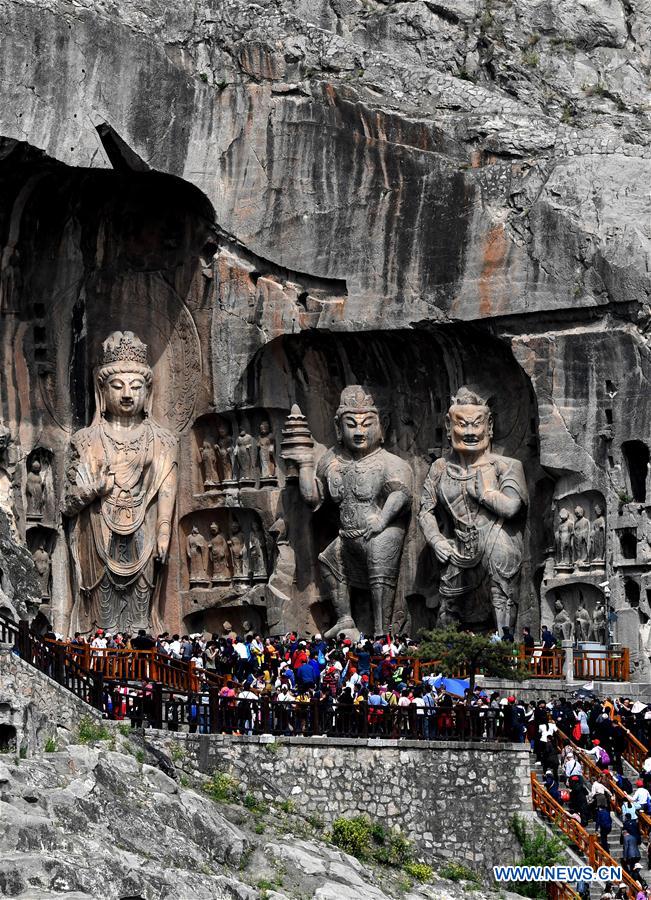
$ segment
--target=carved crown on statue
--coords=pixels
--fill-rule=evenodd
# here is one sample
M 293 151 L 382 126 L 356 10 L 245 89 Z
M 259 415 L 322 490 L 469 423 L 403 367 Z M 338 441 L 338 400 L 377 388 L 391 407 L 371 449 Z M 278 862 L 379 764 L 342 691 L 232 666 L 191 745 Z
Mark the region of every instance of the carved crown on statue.
M 102 344 L 103 353 L 100 365 L 107 365 L 119 362 L 133 362 L 143 365 L 148 366 L 147 347 L 132 331 L 115 331 Z

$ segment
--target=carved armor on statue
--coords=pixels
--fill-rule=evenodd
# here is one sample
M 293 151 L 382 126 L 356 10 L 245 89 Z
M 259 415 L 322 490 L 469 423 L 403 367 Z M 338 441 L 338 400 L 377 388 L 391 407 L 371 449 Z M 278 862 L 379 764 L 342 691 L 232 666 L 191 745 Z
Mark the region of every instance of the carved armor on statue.
M 458 615 L 463 618 L 457 601 L 464 597 L 470 602 L 486 581 L 489 585 L 497 630 L 513 625 L 515 600 L 523 554 L 523 526 L 520 515 L 529 499 L 521 462 L 491 452 L 492 414 L 483 400 L 466 388 L 461 388 L 452 402 L 446 420 L 452 451 L 447 457 L 436 460 L 430 468 L 423 488 L 419 518 L 420 525 L 442 568 L 439 590 L 446 610 L 456 603 Z
M 284 450 L 283 455 L 298 464 L 301 495 L 311 508 L 317 510 L 328 498 L 339 506 L 340 533 L 319 556 L 323 578 L 334 605 L 338 621 L 324 636 L 331 637 L 343 631 L 352 637 L 359 633 L 352 618 L 349 591 L 351 587 L 370 589 L 373 603 L 374 634 L 380 634 L 392 624 L 393 606 L 404 539 L 411 504 L 413 475 L 408 463 L 382 448 L 383 436 L 377 408 L 371 396 L 358 384 L 343 389 L 334 424 L 340 445 L 329 450 L 320 458 L 315 472 L 313 452 L 307 441 L 304 447 Z
M 167 560 L 177 483 L 177 442 L 175 436 L 155 422 L 150 416 L 153 373 L 147 361 L 147 347 L 131 332 L 113 332 L 103 344 L 103 358 L 95 372 L 96 414 L 92 424 L 72 436 L 63 512 L 72 519 L 70 544 L 77 584 L 73 626 L 84 632 L 94 627 L 131 632 L 140 628 L 160 628 L 161 624 L 156 603 L 156 587 L 159 568 Z

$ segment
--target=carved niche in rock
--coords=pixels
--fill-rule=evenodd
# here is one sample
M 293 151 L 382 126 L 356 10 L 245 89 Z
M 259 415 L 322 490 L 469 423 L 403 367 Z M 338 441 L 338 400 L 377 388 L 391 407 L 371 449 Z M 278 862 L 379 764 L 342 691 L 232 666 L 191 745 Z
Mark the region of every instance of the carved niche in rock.
M 461 601 L 473 603 L 483 584 L 488 580 L 496 628 L 500 633 L 504 627 L 512 627 L 515 621 L 516 601 L 523 556 L 523 514 L 529 497 L 521 461 L 492 453 L 493 417 L 487 402 L 465 387 L 459 389 L 451 404 L 446 420 L 452 450 L 446 457 L 436 460 L 430 469 L 422 491 L 419 521 L 427 542 L 432 548 L 443 569 L 439 591 L 443 599 L 442 612 L 448 617 L 464 620 Z
M 186 541 L 186 550 L 189 563 L 189 580 L 191 586 L 207 586 L 210 582 L 207 572 L 208 550 L 208 546 L 206 540 L 200 533 L 197 525 L 194 525 L 191 532 Z
M 50 603 L 52 590 L 51 579 L 51 567 L 52 553 L 57 533 L 50 529 L 42 527 L 31 527 L 27 533 L 27 544 L 33 559 L 40 588 L 40 598 L 43 603 Z
M 561 577 L 570 575 L 576 570 L 602 570 L 605 565 L 606 537 L 606 520 L 604 514 L 605 506 L 602 495 L 595 491 L 589 491 L 584 494 L 568 496 L 558 501 L 555 534 L 556 561 L 555 570 L 556 575 Z
M 401 556 L 411 504 L 413 485 L 413 473 L 408 463 L 382 448 L 383 435 L 378 410 L 371 395 L 358 384 L 343 389 L 334 422 L 339 444 L 326 452 L 316 465 L 311 440 L 304 434 L 301 441 L 290 442 L 292 426 L 302 418 L 299 410 L 294 409 L 284 430 L 282 456 L 298 466 L 299 489 L 303 500 L 315 511 L 328 498 L 339 507 L 340 530 L 338 535 L 319 556 L 323 581 L 336 613 L 336 622 L 326 633 L 326 638 L 343 632 L 352 637 L 360 635 L 351 613 L 350 588 L 371 590 L 375 634 L 381 634 L 392 624 L 393 608 Z
M 63 512 L 72 519 L 71 551 L 79 580 L 73 615 L 76 629 L 85 631 L 93 627 L 131 632 L 140 628 L 160 630 L 162 623 L 154 601 L 156 584 L 161 566 L 167 559 L 177 485 L 177 441 L 175 436 L 157 423 L 151 415 L 153 373 L 147 359 L 147 347 L 131 332 L 116 331 L 104 341 L 102 357 L 95 373 L 96 413 L 92 424 L 72 436 Z
M 25 487 L 25 507 L 27 520 L 33 524 L 41 522 L 48 525 L 54 525 L 56 515 L 53 486 L 52 468 L 53 456 L 52 452 L 42 447 L 37 447 L 28 456 L 26 462 Z
M 243 426 L 240 429 L 235 445 L 234 455 L 237 465 L 237 480 L 240 487 L 250 487 L 256 484 L 256 450 L 254 446 L 253 439 Z

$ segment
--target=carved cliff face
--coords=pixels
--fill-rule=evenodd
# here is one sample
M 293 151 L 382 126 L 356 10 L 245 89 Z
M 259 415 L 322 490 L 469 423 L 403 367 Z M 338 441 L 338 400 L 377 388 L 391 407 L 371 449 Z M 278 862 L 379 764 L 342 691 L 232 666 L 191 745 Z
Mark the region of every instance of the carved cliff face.
M 115 417 L 142 418 L 147 400 L 148 390 L 145 379 L 141 373 L 126 371 L 111 375 L 104 383 L 102 390 L 106 413 L 109 418 Z
M 339 417 L 338 422 L 342 445 L 355 457 L 362 457 L 376 450 L 382 444 L 382 431 L 378 415 L 374 412 L 357 413 L 347 412 Z
M 453 450 L 462 457 L 472 456 L 476 458 L 489 450 L 490 444 L 490 413 L 486 408 L 472 405 L 456 405 L 451 407 L 448 416 L 450 439 Z

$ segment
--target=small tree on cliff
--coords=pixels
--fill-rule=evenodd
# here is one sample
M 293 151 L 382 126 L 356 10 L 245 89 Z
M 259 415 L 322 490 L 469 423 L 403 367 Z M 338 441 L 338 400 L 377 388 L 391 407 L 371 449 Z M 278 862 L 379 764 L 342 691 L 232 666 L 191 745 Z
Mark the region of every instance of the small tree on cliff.
M 491 677 L 514 679 L 519 681 L 526 677 L 526 672 L 518 663 L 518 658 L 515 654 L 515 645 L 501 640 L 495 641 L 491 636 L 460 630 L 456 625 L 452 624 L 442 628 L 423 632 L 417 656 L 424 660 L 436 660 L 437 670 L 447 677 L 465 677 L 469 679 L 470 697 L 474 691 L 476 676 L 479 672 Z

